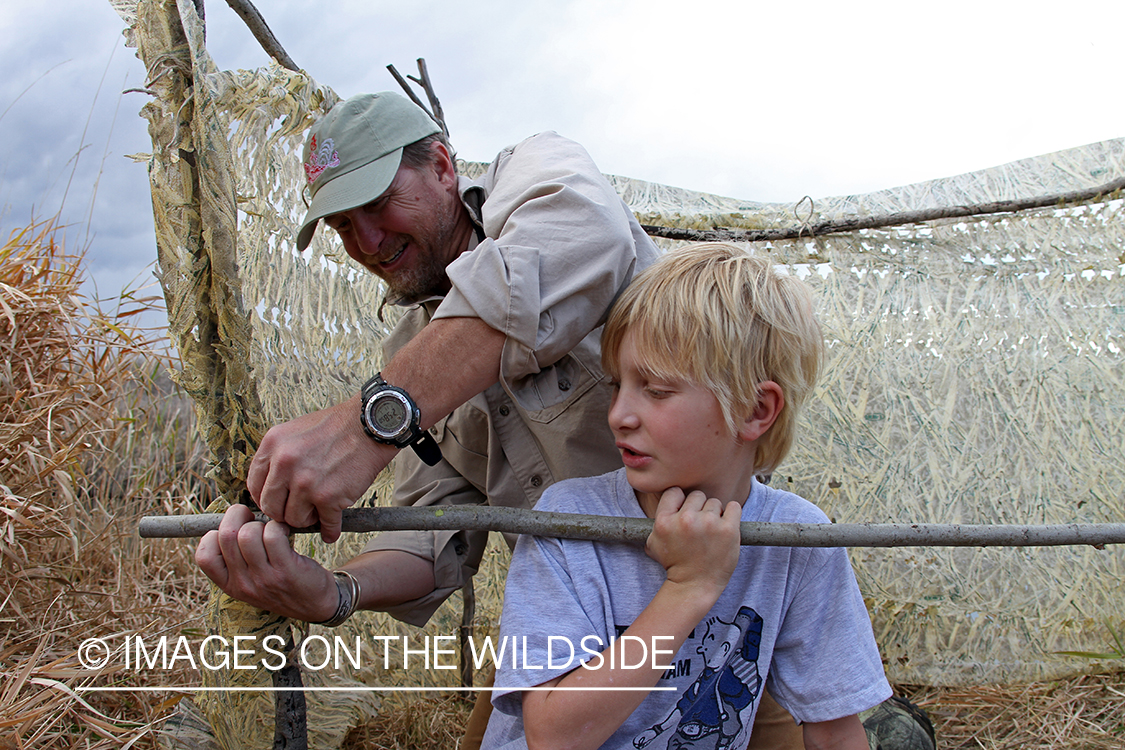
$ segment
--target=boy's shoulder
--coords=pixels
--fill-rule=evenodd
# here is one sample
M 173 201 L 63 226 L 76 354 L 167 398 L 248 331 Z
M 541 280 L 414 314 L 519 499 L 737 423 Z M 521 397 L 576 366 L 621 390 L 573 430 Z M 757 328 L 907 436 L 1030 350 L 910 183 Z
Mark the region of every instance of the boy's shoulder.
M 755 481 L 749 498 L 744 508 L 742 518 L 743 522 L 810 523 L 830 523 L 828 516 L 815 504 L 794 493 L 769 486 Z
M 619 469 L 602 475 L 565 479 L 546 489 L 535 509 L 554 512 L 635 517 L 644 517 L 643 513 L 627 480 L 625 470 Z M 755 481 L 750 496 L 744 505 L 742 521 L 789 523 L 830 523 L 829 518 L 819 507 L 797 494 Z
M 566 479 L 554 484 L 545 491 L 536 505 L 535 509 L 553 512 L 619 516 L 644 516 L 627 481 L 624 468 L 601 475 Z

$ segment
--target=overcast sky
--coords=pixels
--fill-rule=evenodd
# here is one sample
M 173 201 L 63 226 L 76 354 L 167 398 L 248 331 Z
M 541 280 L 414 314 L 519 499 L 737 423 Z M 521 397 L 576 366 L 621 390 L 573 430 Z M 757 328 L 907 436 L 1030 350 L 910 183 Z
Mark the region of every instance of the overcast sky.
M 1125 2 L 1115 0 L 1056 4 L 1016 2 L 758 2 L 727 0 L 488 0 L 472 3 L 448 0 L 257 0 L 257 6 L 293 59 L 315 78 L 343 95 L 398 88 L 384 66 L 415 73 L 415 58 L 425 57 L 461 158 L 488 161 L 501 147 L 548 128 L 584 143 L 603 171 L 750 200 L 774 202 L 859 193 L 965 172 L 1101 140 L 1125 136 L 1125 98 L 1120 95 L 1121 34 L 1125 26 Z M 0 5 L 0 232 L 62 211 L 70 247 L 88 246 L 89 271 L 102 297 L 113 296 L 133 277 L 150 278 L 155 252 L 146 168 L 123 157 L 150 149 L 144 121 L 137 117 L 146 95 L 120 92 L 143 85 L 144 67 L 122 43 L 120 20 L 105 0 L 53 0 Z M 208 46 L 221 69 L 251 68 L 266 64 L 265 54 L 224 1 L 207 0 Z

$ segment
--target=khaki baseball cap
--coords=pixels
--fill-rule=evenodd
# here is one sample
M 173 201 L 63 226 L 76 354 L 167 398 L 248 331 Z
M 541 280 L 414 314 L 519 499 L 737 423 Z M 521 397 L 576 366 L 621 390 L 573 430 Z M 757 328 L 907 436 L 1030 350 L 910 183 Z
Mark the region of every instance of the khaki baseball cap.
M 440 126 L 422 109 L 406 98 L 390 92 L 358 95 L 338 104 L 313 126 L 303 151 L 303 160 L 311 202 L 297 237 L 297 250 L 304 250 L 310 243 L 320 218 L 367 204 L 386 191 L 394 178 L 400 165 L 403 147 L 440 131 Z

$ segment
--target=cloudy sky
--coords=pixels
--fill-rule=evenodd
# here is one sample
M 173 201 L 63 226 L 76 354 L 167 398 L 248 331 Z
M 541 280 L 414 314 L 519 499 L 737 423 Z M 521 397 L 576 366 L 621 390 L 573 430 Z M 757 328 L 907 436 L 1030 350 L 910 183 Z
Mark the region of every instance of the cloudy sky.
M 343 95 L 398 88 L 384 66 L 415 73 L 415 58 L 425 57 L 461 157 L 487 161 L 503 146 L 543 129 L 554 129 L 585 144 L 604 171 L 750 200 L 777 201 L 858 193 L 979 169 L 1026 157 L 1125 135 L 1125 98 L 1119 94 L 1121 31 L 1125 26 L 1125 3 L 1116 0 L 1055 4 L 987 0 L 941 2 L 748 2 L 744 0 L 493 0 L 471 3 L 449 0 L 257 0 L 256 4 L 296 63 Z M 101 297 L 113 297 L 133 278 L 149 279 L 155 254 L 146 170 L 124 156 L 150 150 L 144 121 L 137 116 L 147 97 L 123 90 L 143 86 L 144 68 L 120 38 L 121 22 L 105 0 L 53 0 L 36 4 L 0 4 L 0 200 L 0 232 L 61 213 L 70 247 L 88 247 L 89 272 Z M 266 56 L 225 2 L 207 0 L 208 45 L 220 68 L 251 68 L 266 64 Z

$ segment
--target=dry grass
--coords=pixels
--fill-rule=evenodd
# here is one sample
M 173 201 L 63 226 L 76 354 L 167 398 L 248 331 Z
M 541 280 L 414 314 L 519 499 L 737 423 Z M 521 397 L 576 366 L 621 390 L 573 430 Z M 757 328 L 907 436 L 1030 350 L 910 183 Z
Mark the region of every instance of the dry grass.
M 1071 750 L 1120 750 L 1125 747 L 1125 670 L 1112 673 L 1082 676 L 1070 679 L 1021 685 L 958 688 L 903 687 L 901 693 L 928 711 L 934 724 L 941 750 L 983 749 L 988 750 L 1054 750 L 1060 748 Z
M 403 698 L 403 694 L 391 694 L 385 699 L 379 714 L 349 733 L 341 750 L 454 750 L 458 745 L 472 706 L 462 694 Z
M 202 477 L 204 458 L 187 406 L 168 381 L 153 337 L 129 324 L 138 311 L 156 303 L 124 295 L 124 308 L 109 316 L 79 296 L 81 258 L 66 254 L 54 241 L 54 228 L 45 223 L 14 232 L 0 251 L 0 533 L 0 748 L 155 748 L 157 730 L 182 696 L 164 693 L 78 693 L 88 683 L 142 686 L 147 676 L 122 672 L 93 675 L 80 668 L 75 651 L 85 637 L 175 634 L 198 627 L 205 582 L 191 560 L 192 545 L 177 541 L 139 541 L 134 530 L 139 515 L 193 511 L 210 502 L 211 485 Z M 931 713 L 942 750 L 1063 747 L 1102 750 L 1125 747 L 1125 671 L 1029 685 L 959 689 L 905 686 L 899 691 Z M 419 697 L 392 693 L 387 696 L 378 717 L 350 732 L 344 748 L 433 750 L 455 748 L 471 706 L 461 695 Z M 160 674 L 159 681 L 198 684 L 198 674 Z
M 130 633 L 174 630 L 197 610 L 198 574 L 184 545 L 142 545 L 134 532 L 137 518 L 146 513 L 184 511 L 207 500 L 208 484 L 197 474 L 203 458 L 191 438 L 190 412 L 172 396 L 154 338 L 132 322 L 156 303 L 126 292 L 111 315 L 80 295 L 82 256 L 65 253 L 50 222 L 12 232 L 0 251 L 0 463 L 0 629 L 3 645 L 0 651 L 0 747 L 105 748 L 154 746 L 152 730 L 179 697 L 156 693 L 81 693 L 95 677 L 76 660 L 77 646 L 87 637 L 119 638 Z M 99 683 L 140 684 L 143 675 L 98 674 Z

